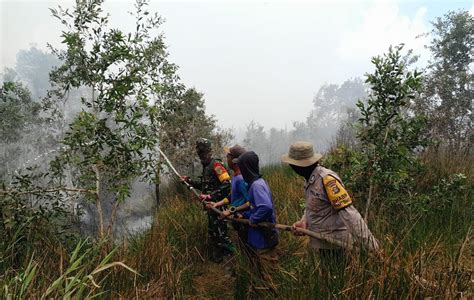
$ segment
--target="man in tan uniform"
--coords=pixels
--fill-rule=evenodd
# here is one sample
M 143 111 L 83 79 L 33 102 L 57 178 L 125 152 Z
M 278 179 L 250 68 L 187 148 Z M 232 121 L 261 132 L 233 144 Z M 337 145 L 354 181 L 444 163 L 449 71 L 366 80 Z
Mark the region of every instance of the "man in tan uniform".
M 339 176 L 333 171 L 319 165 L 319 161 L 323 156 L 319 153 L 314 153 L 312 144 L 305 142 L 296 142 L 290 146 L 288 155 L 282 155 L 282 161 L 289 164 L 292 169 L 299 175 L 305 178 L 304 188 L 305 192 L 305 212 L 300 221 L 293 224 L 294 228 L 299 227 L 313 231 L 346 244 L 362 247 L 370 251 L 378 249 L 378 244 L 358 211 L 352 204 L 352 200 L 345 188 Z M 314 249 L 318 249 L 324 267 L 325 261 L 332 265 L 336 259 L 345 261 L 345 250 L 320 239 L 311 238 L 311 244 Z

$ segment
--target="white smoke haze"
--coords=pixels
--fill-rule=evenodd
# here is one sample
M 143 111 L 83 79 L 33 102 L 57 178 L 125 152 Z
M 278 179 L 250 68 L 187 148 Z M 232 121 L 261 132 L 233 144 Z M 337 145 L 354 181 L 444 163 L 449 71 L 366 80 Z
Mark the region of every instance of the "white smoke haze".
M 149 10 L 158 12 L 167 20 L 162 27 L 170 53 L 170 59 L 180 66 L 179 74 L 188 86 L 194 86 L 205 94 L 208 112 L 215 115 L 222 127 L 241 128 L 253 120 L 269 128 L 291 128 L 294 121 L 303 121 L 311 107 L 311 101 L 320 86 L 325 83 L 340 84 L 349 78 L 360 77 L 371 70 L 370 57 L 385 52 L 390 44 L 404 43 L 417 54 L 425 53 L 424 40 L 415 38 L 429 30 L 429 21 L 453 9 L 473 7 L 471 1 L 377 1 L 186 1 L 182 2 L 152 1 Z M 45 50 L 46 42 L 59 46 L 61 27 L 58 21 L 50 16 L 49 7 L 71 7 L 71 1 L 11 1 L 1 0 L 2 18 L 0 68 L 14 66 L 16 53 L 32 44 Z M 111 25 L 128 29 L 133 28 L 133 19 L 126 13 L 132 10 L 133 1 L 105 1 L 105 10 L 111 14 Z
M 360 87 L 365 73 L 372 71 L 371 57 L 386 52 L 389 46 L 403 43 L 421 58 L 414 67 L 423 68 L 429 59 L 429 52 L 424 47 L 429 39 L 430 21 L 448 11 L 463 8 L 474 14 L 474 5 L 468 1 L 270 1 L 177 1 L 152 1 L 149 11 L 157 11 L 166 21 L 162 27 L 171 61 L 181 67 L 178 72 L 185 86 L 194 87 L 205 96 L 207 113 L 215 115 L 221 128 L 232 128 L 234 136 L 232 144 L 239 143 L 259 153 L 263 164 L 279 163 L 281 155 L 286 152 L 290 143 L 299 140 L 310 140 L 319 152 L 328 149 L 341 125 L 350 115 L 356 101 L 365 96 L 360 88 L 349 87 L 344 84 L 357 79 Z M 0 0 L 0 68 L 3 80 L 14 79 L 22 82 L 30 89 L 34 102 L 43 97 L 48 87 L 48 73 L 56 62 L 48 53 L 46 43 L 61 48 L 61 23 L 52 17 L 48 8 L 72 7 L 74 1 L 22 1 Z M 137 180 L 133 185 L 132 193 L 118 213 L 121 222 L 117 227 L 117 236 L 122 237 L 128 232 L 138 231 L 151 223 L 151 212 L 156 200 L 154 186 Z M 32 150 L 33 141 L 39 137 L 33 135 L 21 141 L 23 149 L 14 168 L 37 164 L 38 159 L 44 167 L 54 154 L 57 144 L 46 142 Z M 111 15 L 111 25 L 130 32 L 134 27 L 134 20 L 127 12 L 133 10 L 133 1 L 106 1 L 103 9 Z M 77 102 L 81 94 L 88 91 L 80 90 L 73 93 L 64 108 L 64 127 L 81 107 Z M 93 215 L 86 213 L 83 217 L 84 223 L 92 223 Z

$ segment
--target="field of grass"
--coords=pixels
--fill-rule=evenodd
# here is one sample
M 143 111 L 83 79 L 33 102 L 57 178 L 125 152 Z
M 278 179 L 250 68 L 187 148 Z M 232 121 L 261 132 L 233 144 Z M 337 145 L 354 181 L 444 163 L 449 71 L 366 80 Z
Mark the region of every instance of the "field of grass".
M 472 162 L 458 163 L 458 169 L 440 159 L 431 159 L 424 163 L 432 176 L 416 178 L 423 187 L 414 187 L 413 192 L 439 184 L 438 191 L 413 197 L 424 203 L 421 207 L 407 207 L 402 195 L 387 195 L 387 205 L 381 205 L 382 197 L 368 220 L 369 226 L 382 245 L 383 253 L 381 257 L 369 256 L 363 253 L 351 253 L 349 265 L 338 277 L 329 281 L 322 275 L 317 254 L 309 248 L 308 238 L 282 232 L 278 248 L 279 260 L 270 279 L 263 281 L 254 272 L 245 255 L 237 255 L 225 265 L 209 262 L 206 251 L 206 216 L 200 205 L 187 193 L 170 193 L 156 213 L 152 228 L 138 236 L 114 246 L 108 241 L 78 241 L 73 239 L 67 244 L 49 236 L 32 239 L 27 251 L 20 258 L 2 258 L 0 281 L 2 298 L 45 298 L 98 296 L 109 298 L 257 298 L 302 299 L 332 298 L 355 299 L 375 298 L 379 299 L 424 298 L 429 297 L 470 299 L 473 295 L 472 266 L 473 245 L 472 239 L 473 193 Z M 288 167 L 275 166 L 264 168 L 263 173 L 272 190 L 276 207 L 278 223 L 290 224 L 299 219 L 303 210 L 303 182 Z M 463 171 L 467 178 L 461 185 L 443 179 Z M 353 191 L 355 198 L 355 205 L 361 212 L 365 204 L 363 194 Z M 445 195 L 446 199 L 432 199 L 436 195 Z M 404 204 L 393 203 L 395 198 Z M 231 231 L 234 242 L 236 237 L 235 232 Z

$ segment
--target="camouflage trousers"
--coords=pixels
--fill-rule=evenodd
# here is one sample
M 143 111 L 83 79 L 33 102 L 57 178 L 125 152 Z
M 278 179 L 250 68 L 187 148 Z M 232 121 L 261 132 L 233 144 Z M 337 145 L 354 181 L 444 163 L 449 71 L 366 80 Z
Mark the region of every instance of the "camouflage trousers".
M 229 237 L 227 224 L 224 220 L 220 220 L 217 214 L 208 210 L 208 234 L 210 249 L 211 260 L 218 262 L 222 261 L 223 257 L 234 254 L 236 250 Z

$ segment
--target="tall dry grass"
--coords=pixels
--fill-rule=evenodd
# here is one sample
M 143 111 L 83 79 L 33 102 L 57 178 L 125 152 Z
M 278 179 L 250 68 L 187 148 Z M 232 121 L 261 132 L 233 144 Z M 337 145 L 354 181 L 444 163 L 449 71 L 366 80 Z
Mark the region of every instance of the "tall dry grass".
M 369 256 L 365 253 L 349 253 L 350 259 L 346 268 L 340 272 L 337 279 L 328 281 L 321 271 L 318 255 L 308 247 L 306 238 L 298 238 L 284 233 L 279 247 L 281 253 L 279 271 L 275 276 L 277 284 L 277 293 L 280 298 L 358 298 L 416 298 L 435 297 L 452 298 L 456 297 L 465 298 L 472 296 L 472 210 L 472 190 L 459 190 L 458 201 L 446 211 L 434 216 L 420 212 L 415 221 L 404 219 L 403 215 L 394 217 L 393 212 L 383 215 L 373 215 L 369 222 L 371 228 L 381 243 L 383 250 L 382 257 Z M 273 167 L 266 170 L 266 177 L 273 191 L 278 215 L 278 221 L 290 224 L 299 218 L 301 213 L 302 195 L 302 182 L 285 168 Z M 265 292 L 259 295 L 270 298 L 274 294 Z M 355 202 L 356 208 L 362 204 Z
M 406 217 L 404 210 L 394 211 L 380 210 L 379 214 L 372 214 L 368 224 L 384 250 L 380 258 L 363 253 L 350 253 L 348 265 L 329 279 L 323 272 L 318 254 L 309 247 L 308 238 L 295 236 L 287 232 L 282 232 L 278 247 L 279 263 L 270 267 L 275 271 L 264 280 L 255 272 L 251 261 L 244 254 L 239 254 L 229 263 L 235 269 L 232 277 L 224 266 L 211 263 L 207 257 L 207 218 L 201 206 L 193 201 L 190 194 L 177 194 L 167 197 L 157 212 L 151 229 L 122 243 L 109 258 L 110 262 L 121 262 L 138 272 L 136 274 L 120 266 L 114 266 L 95 276 L 96 286 L 89 280 L 82 281 L 87 286 L 86 295 L 113 298 L 239 298 L 317 299 L 322 298 L 360 299 L 368 298 L 387 299 L 412 298 L 472 298 L 472 217 L 473 213 L 472 196 L 472 177 L 465 188 L 453 191 L 456 201 L 450 202 L 448 208 L 432 214 L 424 212 Z M 71 249 L 65 246 L 36 249 L 33 259 L 26 259 L 21 267 L 0 276 L 3 296 L 6 296 L 6 285 L 12 298 L 16 295 L 38 299 L 70 266 Z M 272 188 L 279 223 L 290 224 L 299 219 L 303 211 L 303 181 L 287 167 L 274 166 L 263 169 L 264 177 Z M 93 272 L 113 247 L 109 245 L 88 252 L 87 258 L 81 261 L 81 274 L 71 273 L 71 277 L 85 278 L 79 275 Z M 450 164 L 434 160 L 427 168 L 439 168 L 430 180 L 426 179 L 427 186 L 440 182 L 440 178 L 452 172 Z M 14 281 L 15 276 L 30 278 L 27 286 Z M 356 200 L 355 206 L 360 210 L 365 202 Z M 465 171 L 471 177 L 472 169 L 466 168 L 455 172 Z M 394 198 L 404 195 L 389 195 Z M 59 296 L 60 292 L 56 291 L 54 295 Z M 34 265 L 35 273 L 31 274 Z

